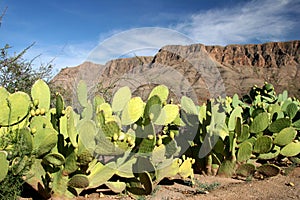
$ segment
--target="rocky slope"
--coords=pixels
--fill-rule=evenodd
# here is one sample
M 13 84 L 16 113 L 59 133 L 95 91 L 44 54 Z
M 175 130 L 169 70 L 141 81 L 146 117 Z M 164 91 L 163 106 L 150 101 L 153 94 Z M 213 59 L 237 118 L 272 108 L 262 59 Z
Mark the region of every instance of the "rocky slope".
M 110 87 L 112 92 L 119 87 L 126 85 L 141 95 L 146 95 L 152 86 L 158 84 L 164 84 L 171 88 L 174 97 L 180 98 L 181 95 L 187 95 L 200 102 L 204 101 L 208 98 L 220 96 L 231 95 L 235 93 L 242 95 L 249 91 L 249 88 L 255 84 L 262 85 L 264 81 L 272 82 L 280 93 L 283 89 L 288 89 L 292 95 L 300 96 L 300 81 L 296 81 L 300 76 L 300 41 L 290 41 L 286 42 L 273 42 L 262 44 L 232 45 L 224 46 L 207 46 L 200 44 L 195 44 L 186 46 L 172 45 L 163 47 L 154 57 L 139 57 L 111 60 L 104 65 L 87 62 L 75 67 L 63 69 L 52 81 L 54 85 L 59 86 L 69 91 L 74 91 L 77 82 L 81 79 L 86 81 L 92 94 L 97 90 L 103 92 L 105 88 Z

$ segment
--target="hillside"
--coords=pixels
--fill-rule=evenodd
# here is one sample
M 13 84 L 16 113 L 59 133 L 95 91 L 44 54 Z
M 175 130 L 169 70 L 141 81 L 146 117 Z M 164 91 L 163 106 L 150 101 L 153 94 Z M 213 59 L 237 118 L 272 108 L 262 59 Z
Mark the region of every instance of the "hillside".
M 242 95 L 249 91 L 249 88 L 255 84 L 262 85 L 264 81 L 268 81 L 274 85 L 278 92 L 288 88 L 291 95 L 300 96 L 300 81 L 296 81 L 300 74 L 300 41 L 289 41 L 287 42 L 273 42 L 261 44 L 234 45 L 222 46 L 206 46 L 202 44 L 196 44 L 184 46 L 174 45 L 162 47 L 158 53 L 153 57 L 141 57 L 125 58 L 112 60 L 103 65 L 86 62 L 78 66 L 64 69 L 53 78 L 52 83 L 68 91 L 74 91 L 79 80 L 83 79 L 87 82 L 92 95 L 97 90 L 103 92 L 105 88 L 110 87 L 109 96 L 116 89 L 124 85 L 128 85 L 133 91 L 137 91 L 141 96 L 146 95 L 151 85 L 160 84 L 165 84 L 173 91 L 175 98 L 186 94 L 202 103 L 208 98 L 236 94 Z M 70 100 L 74 99 L 72 95 L 68 94 Z

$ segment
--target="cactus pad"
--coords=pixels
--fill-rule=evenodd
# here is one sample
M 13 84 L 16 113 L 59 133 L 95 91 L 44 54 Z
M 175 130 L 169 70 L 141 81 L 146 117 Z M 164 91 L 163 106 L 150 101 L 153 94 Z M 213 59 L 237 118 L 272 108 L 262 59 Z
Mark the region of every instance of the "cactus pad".
M 261 174 L 262 174 L 267 177 L 277 176 L 280 172 L 281 169 L 277 166 L 272 164 L 264 164 L 257 168 L 257 171 Z
M 253 133 L 258 133 L 264 131 L 269 125 L 269 117 L 268 113 L 264 112 L 259 114 L 254 118 L 254 119 L 250 126 L 250 132 Z
M 73 176 L 68 182 L 68 186 L 76 188 L 85 188 L 89 186 L 89 180 L 87 176 L 82 174 L 77 174 Z
M 271 137 L 269 136 L 260 136 L 260 138 L 259 136 L 254 144 L 253 151 L 256 153 L 265 153 L 269 152 L 272 148 L 273 144 L 273 141 Z
M 30 98 L 26 93 L 22 92 L 15 92 L 17 93 L 10 94 L 6 96 L 6 98 L 0 100 L 1 111 L 0 116 L 0 126 L 9 126 L 17 123 L 21 121 L 26 117 L 29 112 L 30 104 L 31 103 Z
M 126 105 L 122 113 L 121 119 L 122 125 L 129 125 L 134 123 L 135 122 L 143 115 L 144 111 L 144 103 L 140 97 L 133 97 L 133 98 L 129 100 L 129 101 Z
M 290 119 L 292 119 L 296 116 L 298 109 L 298 107 L 295 103 L 291 103 L 287 106 L 286 111 L 286 112 Z
M 236 174 L 241 176 L 246 177 L 253 175 L 256 169 L 255 165 L 254 165 L 250 163 L 246 163 L 241 165 L 240 165 L 236 171 Z
M 156 87 L 152 89 L 151 93 L 149 95 L 148 99 L 149 99 L 153 96 L 157 95 L 160 98 L 161 102 L 166 102 L 168 98 L 169 94 L 169 90 L 168 87 L 167 87 L 164 85 L 160 85 L 156 86 Z
M 109 181 L 105 183 L 106 186 L 115 193 L 120 193 L 126 189 L 126 183 L 124 182 L 120 182 L 118 181 L 116 182 Z
M 166 104 L 162 109 L 158 117 L 154 122 L 157 125 L 166 125 L 174 121 L 178 115 L 179 113 L 179 107 L 176 105 L 170 104 Z
M 79 102 L 81 106 L 86 107 L 88 102 L 87 99 L 87 87 L 86 83 L 82 80 L 80 80 L 77 86 L 77 97 Z
M 188 97 L 184 96 L 181 99 L 181 106 L 184 111 L 189 114 L 198 115 L 197 107 L 195 105 L 192 99 Z
M 249 138 L 250 134 L 249 129 L 249 125 L 245 124 L 243 124 L 241 130 L 240 134 L 238 131 L 237 136 L 237 142 L 242 142 Z
M 300 142 L 291 142 L 281 149 L 280 154 L 287 157 L 297 156 L 300 152 Z
M 280 147 L 275 145 L 272 150 L 267 153 L 263 153 L 259 154 L 257 158 L 263 160 L 268 160 L 276 158 L 278 156 L 280 152 Z
M 39 102 L 37 107 L 41 109 L 43 108 L 47 110 L 45 111 L 48 111 L 50 107 L 50 96 L 51 96 L 49 87 L 44 81 L 40 79 L 41 80 L 37 80 L 33 85 L 31 89 L 31 94 L 32 98 L 34 101 L 37 100 Z
M 233 131 L 236 127 L 237 118 L 240 117 L 238 118 L 242 118 L 242 113 L 243 111 L 241 107 L 239 106 L 235 107 L 235 108 L 230 115 L 228 122 L 228 127 L 229 131 Z
M 9 161 L 5 158 L 7 157 L 7 153 L 4 151 L 0 151 L 0 162 L 1 166 L 0 175 L 0 184 L 1 182 L 6 176 L 8 172 L 9 166 Z
M 63 155 L 59 153 L 51 153 L 47 154 L 44 158 L 43 156 L 43 162 L 49 164 L 51 164 L 55 166 L 60 166 L 64 164 L 65 163 L 65 159 Z
M 277 133 L 281 131 L 281 130 L 290 126 L 291 124 L 291 120 L 287 118 L 280 118 L 276 120 L 270 124 L 269 129 L 272 132 Z
M 249 159 L 250 159 L 252 152 L 252 144 L 248 142 L 244 142 L 240 144 L 239 149 L 237 155 L 237 161 L 239 162 L 243 162 L 248 160 Z
M 280 131 L 276 136 L 274 140 L 274 144 L 281 146 L 284 146 L 292 142 L 295 138 L 297 134 L 297 132 L 294 128 L 290 127 L 286 128 L 285 128 Z
M 46 128 L 36 133 L 33 138 L 33 151 L 37 157 L 41 156 L 50 151 L 56 145 L 58 140 L 57 133 L 54 129 Z
M 131 98 L 131 92 L 129 87 L 125 86 L 121 88 L 114 94 L 112 102 L 112 109 L 114 112 L 118 112 L 123 110 L 127 103 Z
M 229 160 L 224 160 L 220 166 L 219 170 L 218 171 L 218 175 L 230 178 L 235 173 L 236 163 L 235 161 Z

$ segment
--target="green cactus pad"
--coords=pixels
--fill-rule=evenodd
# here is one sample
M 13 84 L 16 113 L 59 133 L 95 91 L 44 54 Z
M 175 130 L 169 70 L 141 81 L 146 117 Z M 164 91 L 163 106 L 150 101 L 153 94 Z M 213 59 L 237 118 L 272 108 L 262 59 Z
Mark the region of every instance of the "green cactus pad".
M 179 158 L 175 158 L 177 159 L 169 159 L 157 166 L 157 182 L 161 181 L 163 178 L 167 177 L 174 177 L 179 171 L 180 164 L 179 162 Z
M 0 151 L 0 162 L 1 166 L 0 175 L 0 184 L 1 182 L 6 176 L 8 172 L 9 166 L 9 162 L 6 157 L 7 157 L 7 153 L 4 151 Z
M 55 172 L 51 174 L 51 192 L 53 196 L 67 196 L 68 192 L 68 185 L 69 177 L 64 175 L 63 173 L 63 169 L 59 169 L 61 170 L 55 171 Z M 73 194 L 72 196 L 74 196 Z
M 155 121 L 158 117 L 161 111 L 162 107 L 162 103 L 160 98 L 156 95 L 155 95 L 148 99 L 148 100 L 145 107 L 144 114 L 144 118 L 151 118 L 152 121 Z M 152 114 L 152 118 L 151 116 Z
M 245 177 L 248 177 L 253 175 L 256 169 L 255 165 L 250 163 L 246 163 L 241 165 L 237 168 L 236 173 L 237 175 Z
M 257 139 L 258 138 L 252 137 L 249 138 L 244 141 L 245 143 L 246 141 L 252 143 L 250 144 L 254 145 Z
M 138 137 L 141 141 L 139 145 L 139 149 L 138 152 L 144 154 L 144 153 L 149 154 L 147 153 L 152 153 L 153 150 L 156 144 L 156 142 L 155 131 L 153 123 L 149 123 L 149 124 L 142 126 L 138 126 L 136 130 L 136 137 Z
M 87 166 L 93 159 L 93 157 L 90 151 L 86 150 L 83 151 L 82 150 L 78 156 L 78 160 L 77 160 L 79 165 L 83 166 Z
M 22 157 L 15 157 L 12 162 L 12 171 L 14 175 L 16 175 L 20 173 L 22 171 L 23 171 L 26 166 L 28 166 L 30 161 L 29 160 L 28 156 L 23 156 L 25 157 L 20 158 Z
M 175 120 L 179 113 L 179 107 L 177 105 L 171 104 L 166 104 L 162 109 L 158 117 L 154 122 L 154 124 L 159 125 L 165 125 L 169 124 Z
M 61 116 L 65 106 L 64 104 L 64 100 L 61 94 L 57 93 L 56 96 L 56 112 L 57 116 Z
M 38 103 L 38 108 L 42 109 L 43 108 L 47 111 L 49 110 L 50 106 L 50 98 L 51 96 L 49 87 L 44 81 L 40 79 L 41 80 L 37 80 L 33 85 L 31 89 L 31 92 L 32 100 L 38 100 L 39 104 Z
M 204 103 L 201 107 L 200 105 L 198 116 L 198 118 L 201 124 L 203 124 L 203 123 L 206 118 L 206 106 Z
M 104 134 L 106 138 L 107 137 L 113 137 L 115 133 L 116 134 L 119 135 L 121 130 L 118 124 L 114 121 L 109 121 L 111 122 L 108 122 L 100 127 L 100 132 Z
M 145 191 L 145 195 L 149 195 L 151 194 L 153 190 L 153 186 L 152 179 L 149 173 L 150 172 L 145 171 L 143 172 L 138 174 L 139 178 L 140 181 L 143 186 Z
M 67 139 L 69 137 L 68 134 L 68 127 L 67 129 L 68 123 L 68 119 L 66 115 L 62 116 L 59 118 L 59 127 L 60 135 L 61 133 L 64 137 L 64 139 Z
M 116 182 L 109 181 L 105 183 L 106 186 L 115 193 L 120 193 L 126 189 L 126 183 L 124 182 L 120 182 L 118 181 Z
M 93 114 L 93 105 L 89 102 L 91 101 L 88 101 L 85 108 L 83 110 L 81 114 L 82 118 L 90 120 L 91 118 L 92 120 Z
M 295 103 L 291 103 L 287 106 L 286 111 L 286 112 L 290 119 L 293 119 L 296 115 L 298 111 L 298 107 Z
M 119 165 L 118 165 L 117 169 L 116 174 L 117 175 L 124 178 L 134 178 L 133 167 L 134 163 L 135 165 L 137 161 L 137 158 L 130 158 L 132 159 L 128 160 L 125 162 Z
M 57 133 L 54 129 L 46 128 L 36 133 L 33 138 L 33 152 L 35 153 L 36 157 L 39 157 L 47 153 L 56 145 L 58 140 Z
M 268 107 L 268 113 L 272 114 L 271 115 L 271 119 L 276 120 L 276 119 L 283 118 L 284 116 L 284 115 L 281 109 L 281 106 L 277 104 L 269 104 Z M 276 118 L 274 119 L 273 118 L 276 114 Z
M 77 97 L 79 102 L 81 106 L 86 107 L 88 102 L 87 99 L 87 86 L 85 82 L 86 81 L 80 80 L 77 86 Z
M 103 111 L 104 115 L 105 121 L 113 121 L 112 109 L 109 103 L 104 103 L 100 105 L 97 108 L 97 113 L 100 113 L 98 112 Z
M 127 86 L 125 86 L 121 88 L 114 94 L 112 102 L 112 108 L 113 112 L 118 112 L 123 110 L 128 102 L 131 98 L 131 92 L 129 87 Z
M 104 184 L 106 182 L 115 174 L 117 165 L 113 162 L 107 163 L 109 164 L 104 165 L 99 162 L 97 162 L 97 163 L 92 169 L 88 169 L 89 172 L 90 170 L 90 174 L 88 175 L 89 185 L 87 189 L 91 188 L 95 188 L 100 186 Z
M 272 164 L 265 164 L 261 165 L 261 166 L 257 168 L 257 171 L 261 174 L 262 174 L 267 177 L 277 176 L 280 172 L 281 169 L 277 166 Z
M 72 145 L 74 146 L 72 147 L 78 147 L 77 137 L 78 135 L 76 127 L 75 116 L 75 114 L 72 108 L 73 107 L 68 106 L 65 110 L 66 110 L 67 122 L 67 130 L 68 136 Z
M 253 152 L 261 154 L 262 153 L 267 153 L 272 149 L 273 143 L 272 137 L 264 135 L 265 136 L 262 136 L 258 137 L 255 143 L 254 142 Z
M 60 166 L 64 164 L 65 163 L 65 159 L 63 155 L 59 153 L 51 153 L 47 154 L 44 158 L 43 156 L 43 162 L 49 164 L 51 164 L 55 166 Z
M 300 130 L 300 119 L 298 120 L 294 122 L 293 122 L 292 126 L 296 128 L 298 130 Z
M 280 151 L 280 147 L 275 145 L 272 150 L 267 153 L 265 153 L 259 154 L 257 158 L 261 160 L 270 160 L 275 158 L 279 155 Z
M 259 114 L 254 118 L 254 119 L 250 126 L 250 132 L 253 133 L 258 133 L 264 131 L 269 125 L 269 117 L 268 113 L 264 112 Z
M 237 133 L 237 142 L 242 142 L 248 139 L 250 135 L 249 129 L 249 125 L 245 124 L 244 125 L 243 123 L 242 128 L 240 133 Z
M 85 188 L 89 186 L 89 180 L 87 176 L 82 174 L 77 174 L 73 176 L 72 177 L 68 182 L 68 186 L 76 188 Z
M 151 159 L 154 165 L 156 165 L 162 162 L 166 159 L 165 155 L 166 149 L 165 145 L 161 145 L 159 146 L 155 146 L 152 153 Z
M 121 119 L 122 125 L 128 125 L 132 124 L 138 120 L 143 114 L 144 112 L 144 103 L 140 97 L 133 97 L 133 98 L 129 100 L 129 101 L 126 105 L 122 113 Z
M 152 89 L 151 93 L 149 95 L 148 99 L 149 99 L 153 96 L 157 95 L 161 100 L 161 102 L 166 102 L 168 98 L 169 94 L 169 90 L 168 87 L 167 87 L 164 85 L 159 85 Z
M 86 149 L 92 152 L 95 148 L 95 146 L 96 126 L 93 120 L 81 120 L 77 127 L 78 133 L 78 153 L 80 154 L 83 149 L 83 151 Z
M 244 142 L 240 144 L 239 147 L 237 155 L 237 160 L 238 162 L 242 162 L 246 161 L 251 158 L 252 152 L 252 144 L 248 142 Z
M 46 128 L 51 128 L 49 129 L 53 128 L 53 127 L 49 119 L 45 116 L 36 116 L 32 118 L 30 122 L 30 126 L 31 130 L 33 129 L 37 130 L 35 132 L 37 133 L 42 130 Z M 34 132 L 33 134 L 35 134 Z
M 239 106 L 235 107 L 235 108 L 230 115 L 228 122 L 228 127 L 229 131 L 234 131 L 236 127 L 237 118 L 240 117 L 238 118 L 242 118 L 242 114 L 243 110 L 240 106 Z
M 4 87 L 0 86 L 0 101 L 1 101 L 7 98 L 9 95 L 10 94 Z
M 280 132 L 283 129 L 291 126 L 291 120 L 287 118 L 280 118 L 276 120 L 270 124 L 269 129 L 271 132 L 276 133 Z
M 73 149 L 72 153 L 71 153 L 66 157 L 65 161 L 64 170 L 64 174 L 70 174 L 74 172 L 78 169 L 77 160 L 76 154 L 74 150 Z M 73 148 L 72 146 L 69 148 Z
M 98 106 L 99 106 L 103 103 L 105 103 L 105 99 L 101 96 L 98 94 L 94 97 L 93 102 L 93 104 L 94 108 L 92 109 L 96 110 Z
M 280 154 L 284 156 L 289 157 L 297 156 L 300 152 L 300 142 L 291 142 L 281 149 Z
M 21 121 L 28 115 L 30 107 L 31 102 L 30 98 L 26 93 L 22 92 L 15 92 L 17 93 L 10 94 L 7 96 L 4 94 L 2 95 L 7 97 L 5 98 L 0 100 L 1 113 L 0 114 L 0 126 L 9 126 L 17 123 Z
M 290 127 L 286 128 L 285 128 L 280 131 L 276 136 L 274 140 L 274 144 L 278 145 L 279 146 L 284 146 L 292 142 L 295 138 L 297 134 L 297 132 L 294 128 Z
M 197 108 L 194 103 L 192 99 L 188 97 L 184 96 L 181 99 L 181 107 L 187 114 L 191 114 L 196 115 L 198 116 L 198 112 Z
M 25 127 L 25 128 L 20 129 L 20 139 L 22 142 L 21 141 L 22 147 L 22 152 L 25 154 L 30 154 L 32 152 L 33 148 L 33 138 L 30 132 L 29 128 Z
M 235 161 L 229 160 L 224 160 L 221 164 L 220 166 L 217 174 L 220 176 L 226 177 L 230 178 L 235 173 L 236 163 Z

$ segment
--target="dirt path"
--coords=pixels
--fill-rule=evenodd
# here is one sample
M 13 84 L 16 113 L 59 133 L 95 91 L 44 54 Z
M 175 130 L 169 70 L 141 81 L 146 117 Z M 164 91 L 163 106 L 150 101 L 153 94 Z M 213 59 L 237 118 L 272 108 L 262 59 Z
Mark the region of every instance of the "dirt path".
M 189 200 L 199 200 L 203 199 L 208 200 L 230 200 L 253 199 L 258 200 L 283 199 L 287 200 L 292 199 L 300 199 L 300 169 L 298 166 L 286 176 L 282 175 L 261 180 L 255 179 L 247 181 L 227 178 L 203 176 L 201 175 L 196 175 L 196 186 L 192 188 L 182 181 L 178 180 L 171 181 L 167 183 L 163 183 L 157 186 L 156 190 L 153 194 L 146 197 L 141 197 L 137 199 L 158 200 L 182 200 L 180 199 Z M 104 200 L 113 199 L 117 199 L 128 200 L 133 198 L 123 195 L 94 194 L 87 195 L 87 198 L 83 197 L 78 197 L 77 200 L 90 199 L 100 199 Z M 204 185 L 213 187 L 218 186 L 212 190 L 205 193 Z

